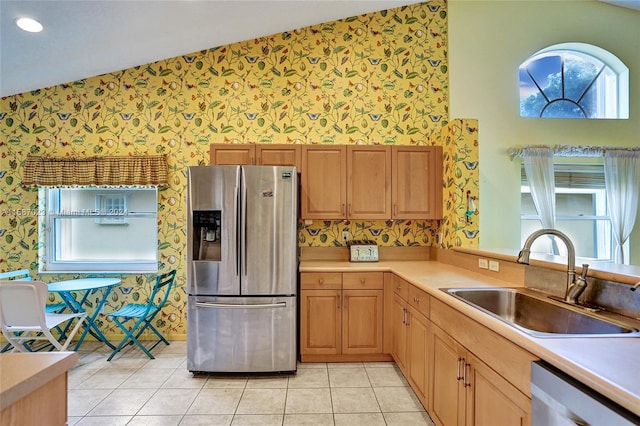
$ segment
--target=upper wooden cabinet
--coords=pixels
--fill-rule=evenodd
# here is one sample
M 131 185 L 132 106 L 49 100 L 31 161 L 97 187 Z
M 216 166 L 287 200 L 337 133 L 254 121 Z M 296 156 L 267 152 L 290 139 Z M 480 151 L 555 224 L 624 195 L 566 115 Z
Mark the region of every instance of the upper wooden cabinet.
M 255 145 L 247 144 L 210 144 L 210 165 L 253 165 L 255 162 Z
M 210 144 L 210 165 L 260 165 L 283 166 L 295 166 L 300 173 L 301 163 L 301 146 L 288 144 Z
M 347 147 L 347 174 L 348 178 L 347 193 L 347 219 L 389 219 L 391 215 L 391 146 L 372 145 L 368 146 L 354 145 Z
M 273 145 L 269 144 L 255 144 L 256 156 L 256 165 L 275 166 L 295 166 L 300 173 L 301 171 L 301 145 L 283 144 L 277 144 Z
M 392 218 L 397 219 L 442 219 L 442 147 L 393 146 L 392 155 Z
M 362 219 L 366 220 L 385 219 L 442 219 L 442 147 L 359 145 L 341 146 L 323 145 L 302 145 L 302 219 Z
M 302 219 L 346 219 L 346 145 L 303 145 L 302 149 L 301 198 Z

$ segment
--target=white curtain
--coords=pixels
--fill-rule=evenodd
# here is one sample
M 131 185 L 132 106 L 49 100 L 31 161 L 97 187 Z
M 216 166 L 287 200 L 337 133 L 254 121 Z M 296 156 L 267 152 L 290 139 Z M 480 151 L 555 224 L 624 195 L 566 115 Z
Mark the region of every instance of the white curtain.
M 523 148 L 521 155 L 525 170 L 530 187 L 533 200 L 536 210 L 541 220 L 543 228 L 555 228 L 556 205 L 555 200 L 555 181 L 553 159 L 554 155 L 554 151 L 551 147 L 539 146 L 531 146 Z M 553 254 L 559 254 L 557 244 L 553 238 L 551 238 Z
M 617 244 L 614 257 L 616 263 L 625 264 L 625 255 L 623 246 L 629 237 L 633 229 L 638 209 L 638 200 L 640 196 L 640 152 L 636 150 L 613 149 L 605 151 L 604 158 L 605 183 L 610 216 L 612 225 L 612 230 Z

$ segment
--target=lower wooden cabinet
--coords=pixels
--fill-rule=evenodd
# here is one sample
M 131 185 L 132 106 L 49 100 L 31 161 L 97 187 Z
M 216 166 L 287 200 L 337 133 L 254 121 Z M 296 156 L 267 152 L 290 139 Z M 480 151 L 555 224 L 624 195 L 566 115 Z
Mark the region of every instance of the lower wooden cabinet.
M 342 354 L 382 354 L 383 303 L 383 290 L 343 290 L 342 335 Z
M 429 339 L 430 321 L 423 313 L 416 308 L 420 302 L 420 297 L 410 294 L 413 287 L 403 280 L 396 277 L 394 283 L 394 294 L 392 314 L 393 326 L 393 339 L 392 354 L 397 364 L 411 385 L 414 391 L 426 407 L 428 402 L 428 362 L 431 352 Z M 422 295 L 422 301 L 421 309 L 428 301 L 428 296 Z M 406 294 L 409 298 L 408 302 L 402 298 Z
M 437 425 L 459 425 L 464 424 L 465 414 L 465 384 L 463 380 L 464 368 L 463 364 L 465 352 L 464 348 L 448 335 L 438 328 L 434 326 L 430 335 L 433 349 L 431 371 L 432 371 L 431 382 L 432 390 L 429 405 L 431 418 Z
M 342 290 L 329 290 L 302 290 L 300 301 L 300 334 L 301 346 L 300 351 L 302 355 L 310 354 L 317 355 L 335 355 L 341 353 L 341 319 L 342 315 L 340 307 L 342 296 Z
M 412 307 L 408 307 L 409 314 L 407 355 L 408 361 L 408 379 L 418 397 L 426 407 L 428 403 L 428 367 L 431 349 L 431 345 L 429 339 L 429 333 L 431 324 L 429 320 Z
M 430 337 L 433 348 L 431 371 L 432 375 L 429 409 L 431 417 L 437 425 L 498 426 L 530 425 L 530 399 L 498 374 L 454 339 L 436 326 L 432 326 Z
M 435 423 L 440 426 L 525 426 L 531 423 L 530 363 L 537 358 L 520 347 L 394 274 L 345 272 L 341 273 L 301 273 L 300 332 L 302 362 L 394 360 Z
M 466 424 L 482 426 L 505 425 L 531 425 L 530 411 L 531 400 L 523 394 L 486 364 L 472 354 L 468 354 L 467 358 L 470 368 L 468 375 L 469 386 L 466 407 Z
M 408 354 L 407 350 L 408 334 L 408 330 L 406 325 L 407 309 L 407 303 L 402 298 L 395 294 L 393 301 L 392 315 L 393 327 L 393 340 L 392 353 L 394 360 L 405 376 L 407 376 Z
M 382 273 L 344 273 L 343 281 L 339 282 L 336 276 L 301 274 L 300 311 L 300 351 L 303 361 L 308 360 L 317 361 L 322 360 L 322 356 L 326 356 L 326 361 L 339 361 L 341 356 L 346 360 L 357 360 L 343 357 L 378 355 L 382 360 L 383 350 L 383 289 Z M 339 287 L 335 288 L 317 289 L 322 286 Z

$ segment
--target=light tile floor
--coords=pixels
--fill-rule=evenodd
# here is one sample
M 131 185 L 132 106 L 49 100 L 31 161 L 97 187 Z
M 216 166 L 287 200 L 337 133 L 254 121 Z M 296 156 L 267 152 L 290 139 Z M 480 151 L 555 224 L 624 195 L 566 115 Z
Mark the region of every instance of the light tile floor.
M 337 363 L 299 364 L 297 374 L 289 376 L 245 376 L 211 375 L 195 376 L 186 370 L 186 342 L 177 341 L 168 346 L 160 345 L 153 350 L 156 359 L 150 360 L 138 349 L 131 347 L 110 362 L 106 361 L 110 351 L 104 345 L 86 341 L 79 351 L 80 361 L 68 374 L 68 425 L 294 425 L 365 425 L 369 426 L 386 425 L 412 426 L 434 424 L 394 363 Z

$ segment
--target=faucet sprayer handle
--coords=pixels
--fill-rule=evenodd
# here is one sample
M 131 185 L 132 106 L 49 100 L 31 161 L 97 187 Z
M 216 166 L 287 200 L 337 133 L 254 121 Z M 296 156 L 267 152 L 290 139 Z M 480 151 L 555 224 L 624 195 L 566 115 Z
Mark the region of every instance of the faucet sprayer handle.
M 586 279 L 589 266 L 589 264 L 582 264 L 582 267 L 581 276 L 580 276 L 583 280 Z
M 570 303 L 574 304 L 578 304 L 578 299 L 582 294 L 586 288 L 588 284 L 586 280 L 586 277 L 589 265 L 587 264 L 583 264 L 581 274 L 580 276 L 574 276 L 573 282 L 567 289 L 565 300 Z

